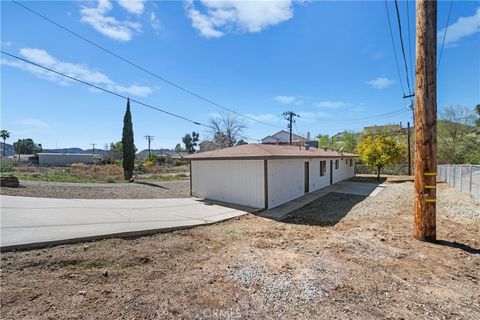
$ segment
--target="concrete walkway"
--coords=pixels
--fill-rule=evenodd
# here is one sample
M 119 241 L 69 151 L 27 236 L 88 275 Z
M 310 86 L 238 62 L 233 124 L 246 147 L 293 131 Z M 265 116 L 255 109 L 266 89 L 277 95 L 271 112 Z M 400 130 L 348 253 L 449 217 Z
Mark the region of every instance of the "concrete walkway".
M 208 224 L 243 215 L 248 212 L 200 201 L 191 198 L 173 199 L 117 200 L 63 199 L 41 198 L 9 196 L 1 196 L 1 237 L 0 245 L 2 250 L 24 249 L 44 247 L 48 245 L 67 243 L 118 236 L 132 236 L 148 234 Z
M 256 215 L 275 220 L 280 220 L 289 213 L 306 205 L 332 192 L 350 194 L 359 195 L 367 197 L 374 197 L 387 186 L 383 184 L 348 181 L 340 181 L 340 182 L 333 184 L 321 189 L 312 192 L 277 207 L 261 212 Z

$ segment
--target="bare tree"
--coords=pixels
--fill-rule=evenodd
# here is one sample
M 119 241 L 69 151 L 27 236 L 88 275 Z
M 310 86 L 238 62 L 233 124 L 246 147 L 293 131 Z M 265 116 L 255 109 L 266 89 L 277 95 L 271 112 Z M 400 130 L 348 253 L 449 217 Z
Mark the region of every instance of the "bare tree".
M 213 143 L 219 148 L 223 148 L 230 147 L 234 146 L 238 139 L 241 138 L 241 134 L 246 127 L 246 124 L 236 115 L 232 113 L 223 113 L 218 116 L 214 118 L 210 121 L 211 132 L 213 137 Z

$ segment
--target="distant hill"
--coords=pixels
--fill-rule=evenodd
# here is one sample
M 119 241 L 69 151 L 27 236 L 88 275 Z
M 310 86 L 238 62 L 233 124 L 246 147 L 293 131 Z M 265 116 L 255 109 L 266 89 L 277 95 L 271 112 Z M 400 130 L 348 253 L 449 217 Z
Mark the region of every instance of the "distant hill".
M 5 152 L 6 156 L 11 156 L 15 155 L 15 151 L 14 150 L 13 145 L 6 143 L 5 146 Z M 3 142 L 0 142 L 0 155 L 4 154 L 3 153 Z
M 71 147 L 69 148 L 65 148 L 47 149 L 43 149 L 42 153 L 43 152 L 48 153 L 63 153 L 82 154 L 89 154 L 93 153 L 93 149 L 86 149 L 86 150 L 76 147 Z M 102 149 L 95 149 L 95 154 L 103 155 L 103 154 L 107 153 L 107 151 Z
M 45 149 L 41 152 L 50 153 L 62 153 L 83 154 L 89 154 L 93 153 L 93 149 L 83 149 L 76 147 L 68 147 L 70 148 L 65 148 Z M 168 149 L 152 149 L 151 152 L 158 155 L 172 155 L 175 151 Z M 16 154 L 14 150 L 13 145 L 6 143 L 6 156 L 12 156 Z M 144 149 L 137 153 L 137 157 L 142 158 L 148 158 L 148 149 Z M 103 155 L 107 153 L 107 150 L 99 149 L 95 149 L 95 154 L 99 155 Z M 3 144 L 4 143 L 0 142 L 0 155 L 3 148 Z
M 167 149 L 151 149 L 151 153 L 153 154 L 160 155 L 171 155 L 173 152 L 173 150 Z M 148 156 L 148 149 L 145 149 L 137 153 L 137 157 L 142 158 L 147 158 Z

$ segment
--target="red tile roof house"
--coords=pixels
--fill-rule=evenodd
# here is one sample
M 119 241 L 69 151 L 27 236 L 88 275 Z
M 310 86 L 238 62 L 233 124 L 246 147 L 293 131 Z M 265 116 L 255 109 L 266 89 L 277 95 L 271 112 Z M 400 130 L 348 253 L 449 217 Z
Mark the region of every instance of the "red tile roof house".
M 297 146 L 288 146 L 261 144 L 249 144 L 194 154 L 184 157 L 190 161 L 190 191 L 192 196 L 261 209 L 270 209 L 314 191 L 351 177 L 355 175 L 355 159 L 359 157 L 354 154 L 344 153 L 328 150 L 311 148 L 307 149 Z

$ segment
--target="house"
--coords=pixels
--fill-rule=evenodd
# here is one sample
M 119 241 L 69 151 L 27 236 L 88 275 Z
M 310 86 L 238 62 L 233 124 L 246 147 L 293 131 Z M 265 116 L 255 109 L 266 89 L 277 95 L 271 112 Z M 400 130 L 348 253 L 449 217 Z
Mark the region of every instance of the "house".
M 280 130 L 280 131 L 272 135 L 270 135 L 262 139 L 261 142 L 263 144 L 289 145 L 290 133 L 284 130 Z M 295 145 L 299 145 L 303 146 L 308 139 L 306 138 L 292 133 L 292 144 Z
M 39 161 L 39 166 L 67 166 L 75 163 L 94 164 L 94 154 L 84 154 L 62 153 L 38 153 Z
M 398 124 L 377 125 L 372 126 L 364 127 L 364 133 L 367 134 L 371 134 L 390 133 L 403 133 L 407 130 L 402 127 L 402 123 Z
M 323 149 L 305 148 L 297 146 L 285 146 L 265 144 L 249 144 L 189 155 L 184 158 L 190 161 L 190 187 L 191 195 L 198 197 L 256 208 L 272 208 L 334 183 L 350 178 L 355 174 L 354 163 L 357 155 L 337 152 Z
M 346 132 L 345 131 L 343 132 L 339 132 L 331 137 L 333 138 L 331 139 L 335 139 L 337 141 L 341 141 Z

